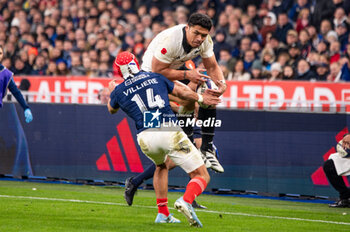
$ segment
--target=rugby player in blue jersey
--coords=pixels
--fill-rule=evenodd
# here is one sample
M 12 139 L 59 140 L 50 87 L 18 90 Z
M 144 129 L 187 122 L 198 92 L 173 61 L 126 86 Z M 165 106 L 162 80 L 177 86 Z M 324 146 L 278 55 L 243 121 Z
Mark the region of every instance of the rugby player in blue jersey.
M 192 206 L 193 200 L 204 191 L 210 179 L 209 175 L 200 153 L 179 126 L 174 126 L 177 119 L 170 106 L 168 94 L 174 95 L 182 99 L 201 102 L 210 105 L 217 105 L 221 100 L 208 89 L 202 96 L 190 90 L 187 86 L 180 83 L 170 81 L 161 74 L 140 71 L 137 60 L 134 55 L 128 52 L 122 52 L 117 57 L 115 62 L 125 80 L 119 86 L 112 80 L 109 85 L 110 93 L 110 99 L 107 106 L 110 113 L 116 113 L 120 107 L 130 117 L 134 120 L 138 131 L 137 140 L 143 153 L 147 156 L 156 164 L 156 168 L 153 178 L 153 183 L 156 195 L 158 208 L 158 214 L 155 221 L 157 223 L 179 223 L 180 221 L 171 215 L 167 206 L 168 178 L 168 169 L 165 163 L 168 157 L 178 166 L 179 166 L 188 173 L 191 179 L 187 185 L 184 195 L 175 201 L 175 208 L 185 216 L 189 222 L 191 226 L 203 227 Z
M 11 92 L 23 109 L 24 110 L 25 120 L 28 123 L 32 121 L 33 119 L 32 113 L 23 96 L 19 90 L 14 82 L 13 77 L 13 73 L 5 67 L 0 63 L 0 108 L 2 108 L 3 104 L 2 99 L 6 96 L 7 90 L 7 88 Z M 4 47 L 0 46 L 0 62 L 2 61 L 3 57 L 3 48 Z

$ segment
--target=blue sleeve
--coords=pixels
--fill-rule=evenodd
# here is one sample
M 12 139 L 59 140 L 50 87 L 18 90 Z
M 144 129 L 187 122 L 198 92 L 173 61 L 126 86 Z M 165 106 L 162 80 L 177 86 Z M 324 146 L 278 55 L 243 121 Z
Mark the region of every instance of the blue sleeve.
M 174 83 L 168 79 L 164 76 L 163 75 L 159 75 L 160 78 L 159 79 L 164 83 L 167 88 L 168 93 L 171 93 L 173 91 L 174 87 Z
M 119 107 L 118 100 L 118 96 L 117 98 L 118 94 L 117 95 L 116 90 L 112 90 L 114 91 L 110 94 L 110 106 L 115 109 L 118 109 Z
M 12 78 L 8 86 L 9 91 L 11 92 L 23 109 L 24 110 L 30 107 L 27 104 L 20 91 L 17 87 Z

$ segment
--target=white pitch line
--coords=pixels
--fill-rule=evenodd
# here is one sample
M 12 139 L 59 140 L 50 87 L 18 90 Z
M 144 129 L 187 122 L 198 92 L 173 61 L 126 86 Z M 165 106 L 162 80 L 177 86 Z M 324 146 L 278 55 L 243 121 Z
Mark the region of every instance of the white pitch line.
M 274 216 L 262 215 L 254 214 L 242 213 L 228 212 L 224 212 L 208 210 L 195 210 L 199 212 L 218 214 L 231 215 L 241 216 L 254 217 L 266 218 L 275 219 L 289 220 L 300 221 L 312 222 L 323 223 L 331 224 L 348 225 L 350 226 L 350 222 L 342 222 L 332 221 L 320 220 L 312 219 L 296 218 L 288 217 Z M 86 203 L 93 204 L 112 205 L 123 206 L 127 206 L 127 204 L 123 203 L 108 202 L 90 201 L 85 200 L 69 199 L 50 198 L 42 197 L 22 196 L 0 195 L 0 198 L 13 198 L 22 199 L 41 200 L 56 201 L 67 202 Z M 149 208 L 153 209 L 157 207 L 152 206 L 138 205 L 133 205 L 133 207 L 145 208 Z M 169 207 L 171 209 L 175 209 L 170 207 Z

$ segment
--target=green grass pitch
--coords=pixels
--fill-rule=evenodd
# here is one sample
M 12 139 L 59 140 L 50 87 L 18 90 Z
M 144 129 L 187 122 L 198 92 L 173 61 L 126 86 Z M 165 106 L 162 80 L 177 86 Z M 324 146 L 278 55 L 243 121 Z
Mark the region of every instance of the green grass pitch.
M 197 214 L 203 224 L 203 228 L 194 228 L 190 227 L 183 215 L 173 209 L 174 201 L 183 194 L 174 191 L 168 194 L 170 211 L 183 222 L 179 224 L 154 224 L 157 211 L 154 191 L 138 190 L 132 207 L 127 206 L 123 197 L 124 188 L 60 184 L 53 184 L 16 181 L 0 181 L 0 232 L 57 231 L 133 231 L 137 232 L 146 231 L 213 231 L 217 232 L 234 231 L 270 232 L 291 231 L 325 231 L 329 232 L 340 231 L 350 231 L 350 209 L 330 209 L 326 204 L 304 203 L 275 200 L 217 196 L 209 195 L 201 195 L 197 200 L 209 208 L 205 210 L 196 210 Z

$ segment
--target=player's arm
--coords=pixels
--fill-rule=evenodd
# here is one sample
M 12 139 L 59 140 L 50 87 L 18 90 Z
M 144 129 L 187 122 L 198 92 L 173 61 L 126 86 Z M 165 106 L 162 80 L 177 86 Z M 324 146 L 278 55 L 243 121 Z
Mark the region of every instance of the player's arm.
M 109 82 L 108 87 L 110 94 L 110 98 L 107 104 L 108 111 L 112 114 L 118 113 L 117 112 L 119 108 L 119 105 L 117 104 L 116 95 L 112 95 L 112 93 L 116 87 L 117 85 L 116 80 L 113 80 Z
M 13 80 L 14 79 L 11 79 L 9 84 L 8 87 L 9 90 L 16 99 L 19 104 L 20 104 L 24 111 L 25 121 L 28 123 L 32 121 L 33 120 L 33 116 L 31 111 L 22 94 L 18 88 Z
M 120 109 L 118 108 L 114 108 L 112 107 L 110 102 L 111 102 L 110 98 L 107 104 L 108 111 L 112 114 L 118 113 L 116 112 Z
M 203 69 L 183 70 L 179 70 L 171 69 L 170 67 L 171 63 L 166 63 L 161 61 L 154 56 L 153 55 L 152 62 L 152 70 L 153 72 L 161 74 L 166 77 L 170 80 L 172 81 L 179 80 L 183 80 L 187 79 L 196 83 L 198 83 L 204 81 L 203 77 L 204 78 L 208 78 L 208 76 L 201 73 L 201 71 L 205 71 Z
M 211 78 L 217 85 L 219 88 L 218 92 L 221 96 L 224 93 L 227 87 L 223 74 L 223 73 L 216 60 L 215 55 L 210 56 L 212 57 L 207 58 L 203 58 L 203 63 L 206 69 L 208 74 Z
M 220 103 L 221 101 L 218 97 L 211 94 L 208 93 L 210 92 L 206 92 L 202 95 L 198 94 L 190 89 L 189 87 L 179 82 L 174 82 L 174 87 L 172 92 L 171 93 L 176 96 L 182 99 L 186 100 L 190 100 L 195 101 L 202 102 L 207 105 L 216 105 Z

